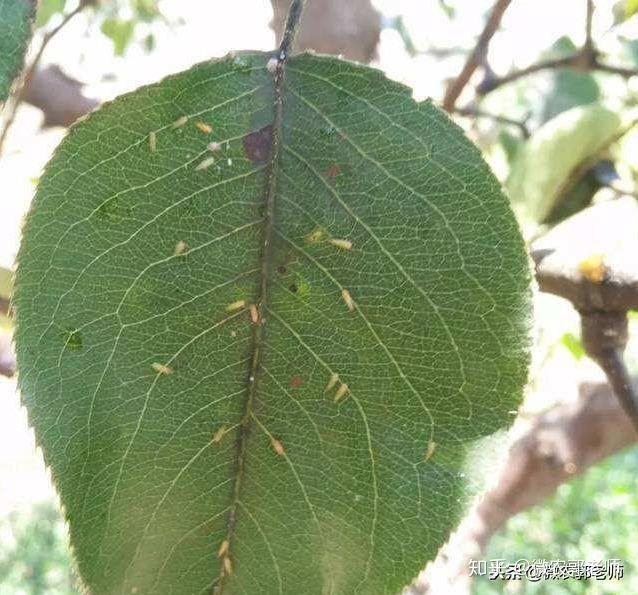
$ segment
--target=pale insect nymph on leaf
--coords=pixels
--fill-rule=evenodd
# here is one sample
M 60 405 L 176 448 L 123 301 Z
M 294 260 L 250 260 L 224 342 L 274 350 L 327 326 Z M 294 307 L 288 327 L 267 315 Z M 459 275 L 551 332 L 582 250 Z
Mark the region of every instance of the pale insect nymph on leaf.
M 349 392 L 349 386 L 346 384 L 341 384 L 336 393 L 335 394 L 334 401 L 335 403 L 339 403 L 341 401 L 346 397 Z
M 196 121 L 195 125 L 200 131 L 206 134 L 210 134 L 213 130 L 212 126 L 201 121 Z
M 225 434 L 227 429 L 226 425 L 221 425 L 215 432 L 212 439 L 212 443 L 219 443 Z
M 271 438 L 271 445 L 273 449 L 276 453 L 277 455 L 282 456 L 285 452 L 284 446 L 283 446 L 282 442 L 275 438 Z
M 437 444 L 433 441 L 429 441 L 428 443 L 426 452 L 424 457 L 426 462 L 430 460 L 434 454 L 436 449 Z
M 151 366 L 156 372 L 162 375 L 169 375 L 174 371 L 168 366 L 160 363 L 154 362 Z
M 157 137 L 155 132 L 151 131 L 149 134 L 149 145 L 151 152 L 155 152 L 157 148 Z
M 177 243 L 174 250 L 174 256 L 178 256 L 182 254 L 188 250 L 188 246 L 186 242 L 182 240 L 181 240 L 177 242 Z
M 226 311 L 229 312 L 235 312 L 242 309 L 246 307 L 246 301 L 244 300 L 238 300 L 236 301 L 231 303 L 226 307 Z
M 179 118 L 172 124 L 172 128 L 176 129 L 177 128 L 183 127 L 188 121 L 188 117 L 187 116 L 183 116 Z
M 335 387 L 339 380 L 339 377 L 337 373 L 332 373 L 325 388 L 324 393 L 328 393 L 329 392 Z
M 325 231 L 321 228 L 317 228 L 308 234 L 306 237 L 307 242 L 314 244 L 319 242 L 323 239 L 325 235 Z
M 213 157 L 208 157 L 201 162 L 196 166 L 196 170 L 199 171 L 205 170 L 212 166 L 215 162 L 215 158 Z
M 250 304 L 249 309 L 251 320 L 253 324 L 257 324 L 259 321 L 259 315 L 258 310 L 255 304 Z
M 220 558 L 222 557 L 228 552 L 229 548 L 229 543 L 228 539 L 224 539 L 221 543 L 219 547 L 217 552 L 217 556 Z
M 352 249 L 353 245 L 352 241 L 351 241 L 347 239 L 342 239 L 330 238 L 329 243 L 336 247 L 344 250 L 348 250 L 348 251 Z
M 342 292 L 342 297 L 347 307 L 350 312 L 353 312 L 355 308 L 354 301 L 350 293 L 347 289 L 343 289 Z

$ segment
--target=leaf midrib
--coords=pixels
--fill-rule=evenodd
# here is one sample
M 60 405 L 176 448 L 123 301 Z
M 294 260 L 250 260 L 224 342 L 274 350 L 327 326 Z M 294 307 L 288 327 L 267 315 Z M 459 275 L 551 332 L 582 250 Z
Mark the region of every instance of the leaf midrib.
M 248 453 L 248 443 L 252 428 L 256 420 L 253 412 L 255 400 L 259 390 L 259 381 L 261 376 L 265 333 L 263 311 L 267 307 L 271 272 L 273 260 L 273 238 L 275 222 L 276 182 L 282 143 L 284 96 L 284 73 L 288 55 L 284 50 L 278 52 L 276 69 L 273 75 L 273 120 L 269 161 L 265 171 L 265 180 L 263 193 L 265 210 L 263 222 L 261 262 L 258 293 L 254 303 L 257 311 L 257 321 L 252 321 L 252 339 L 250 368 L 247 383 L 246 395 L 243 405 L 243 414 L 237 433 L 234 477 L 235 481 L 228 516 L 226 534 L 227 550 L 226 555 L 220 557 L 220 571 L 217 584 L 214 588 L 214 593 L 223 593 L 230 573 L 224 563 L 226 557 L 232 560 L 233 540 L 235 535 L 238 509 L 241 505 L 240 499 L 246 467 L 246 460 Z

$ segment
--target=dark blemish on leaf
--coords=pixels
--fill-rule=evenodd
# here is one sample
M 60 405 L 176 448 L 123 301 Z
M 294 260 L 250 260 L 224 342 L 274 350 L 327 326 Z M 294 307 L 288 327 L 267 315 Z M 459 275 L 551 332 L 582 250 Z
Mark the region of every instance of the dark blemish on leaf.
M 281 265 L 277 267 L 277 272 L 282 275 L 284 275 L 287 273 L 287 269 L 286 266 L 282 265 Z
M 260 217 L 264 217 L 266 210 L 266 206 L 264 205 L 260 205 L 258 208 L 258 213 Z
M 76 351 L 82 349 L 83 345 L 83 339 L 81 334 L 78 330 L 70 329 L 63 333 L 64 344 L 65 348 Z
M 320 128 L 320 135 L 325 137 L 327 138 L 333 136 L 336 131 L 336 129 L 332 126 L 325 126 Z
M 299 298 L 306 299 L 310 294 L 310 285 L 303 276 L 297 273 L 294 277 L 295 277 L 295 281 L 288 286 L 289 290 L 293 293 L 297 294 Z
M 272 125 L 268 125 L 258 130 L 250 133 L 244 136 L 242 140 L 245 153 L 248 159 L 255 164 L 262 164 L 267 162 L 270 158 L 272 146 Z
M 303 386 L 304 382 L 303 378 L 299 376 L 294 376 L 290 378 L 289 383 L 290 387 L 293 388 L 299 388 Z
M 340 172 L 340 167 L 336 164 L 332 164 L 326 171 L 325 176 L 331 179 L 332 179 L 336 177 Z
M 131 207 L 123 202 L 122 199 L 112 199 L 101 205 L 97 210 L 98 217 L 114 222 L 120 222 L 129 216 L 131 211 Z

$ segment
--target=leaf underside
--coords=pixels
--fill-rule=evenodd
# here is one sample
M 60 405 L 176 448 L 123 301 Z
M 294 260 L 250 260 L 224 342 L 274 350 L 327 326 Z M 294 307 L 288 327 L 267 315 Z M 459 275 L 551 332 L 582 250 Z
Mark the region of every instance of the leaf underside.
M 80 576 L 93 594 L 134 593 L 396 594 L 438 550 L 478 487 L 493 434 L 507 427 L 519 402 L 527 368 L 528 267 L 518 229 L 506 201 L 479 154 L 448 119 L 429 103 L 414 103 L 408 90 L 371 69 L 330 58 L 302 55 L 287 64 L 282 126 L 273 128 L 273 77 L 266 67 L 269 54 L 245 53 L 205 64 L 114 101 L 72 130 L 46 169 L 25 228 L 16 281 L 17 352 L 23 398 L 64 505 Z M 272 188 L 274 213 L 264 203 Z M 282 140 L 275 153 L 271 138 Z
M 592 103 L 575 107 L 563 112 L 543 125 L 526 143 L 514 162 L 507 184 L 510 196 L 522 206 L 523 212 L 534 220 L 544 222 L 560 209 L 561 203 L 569 197 L 570 191 L 583 174 L 583 167 L 591 165 L 619 135 L 623 122 L 616 112 L 599 103 Z
M 0 104 L 7 98 L 13 81 L 22 66 L 29 39 L 31 34 L 31 26 L 36 4 L 35 0 L 0 0 Z

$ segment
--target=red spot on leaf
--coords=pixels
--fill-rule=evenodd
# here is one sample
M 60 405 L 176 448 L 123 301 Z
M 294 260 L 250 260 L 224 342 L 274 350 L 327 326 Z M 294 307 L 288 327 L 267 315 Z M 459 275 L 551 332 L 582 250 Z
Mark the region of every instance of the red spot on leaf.
M 325 176 L 331 179 L 332 179 L 336 177 L 340 172 L 340 167 L 336 164 L 332 164 L 326 171 Z
M 292 376 L 289 381 L 289 385 L 293 388 L 299 388 L 304 385 L 304 380 L 299 376 Z
M 248 159 L 255 164 L 261 164 L 267 162 L 270 158 L 272 147 L 272 125 L 268 125 L 258 130 L 250 133 L 244 136 L 242 140 L 245 153 Z

